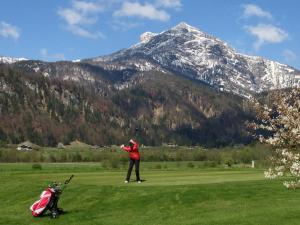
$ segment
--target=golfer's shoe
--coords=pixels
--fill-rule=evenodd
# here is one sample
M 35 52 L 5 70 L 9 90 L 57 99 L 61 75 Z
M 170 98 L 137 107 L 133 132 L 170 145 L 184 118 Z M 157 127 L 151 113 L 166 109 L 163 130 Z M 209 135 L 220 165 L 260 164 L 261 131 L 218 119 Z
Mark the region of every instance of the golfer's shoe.
M 140 181 L 140 180 L 136 182 L 138 183 L 143 183 Z
M 127 180 L 125 180 L 124 183 L 129 183 L 129 181 Z

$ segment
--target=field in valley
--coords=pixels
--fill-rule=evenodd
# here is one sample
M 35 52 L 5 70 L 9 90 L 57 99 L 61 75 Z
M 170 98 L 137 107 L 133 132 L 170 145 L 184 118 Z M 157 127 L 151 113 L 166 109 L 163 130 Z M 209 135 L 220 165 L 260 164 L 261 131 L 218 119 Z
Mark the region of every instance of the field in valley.
M 110 170 L 105 170 L 97 163 L 41 164 L 42 169 L 33 169 L 31 163 L 7 164 L 0 164 L 0 186 L 1 212 L 0 223 L 9 225 L 14 224 L 18 225 L 37 224 L 63 224 L 74 225 L 87 224 L 91 225 L 98 224 L 109 225 L 160 224 L 169 225 L 184 224 L 227 225 L 238 224 L 257 225 L 300 224 L 300 192 L 287 190 L 282 186 L 282 182 L 265 180 L 263 176 L 263 170 L 248 168 L 188 168 L 182 164 L 181 168 L 170 163 L 166 169 L 153 169 L 152 163 L 146 162 L 141 172 L 142 178 L 146 180 L 141 185 L 134 182 L 123 184 L 126 169 Z M 33 218 L 30 213 L 29 208 L 49 182 L 54 180 L 62 181 L 72 174 L 76 175 L 62 195 L 59 204 L 66 212 L 57 219 L 53 220 L 47 216 L 39 218 Z

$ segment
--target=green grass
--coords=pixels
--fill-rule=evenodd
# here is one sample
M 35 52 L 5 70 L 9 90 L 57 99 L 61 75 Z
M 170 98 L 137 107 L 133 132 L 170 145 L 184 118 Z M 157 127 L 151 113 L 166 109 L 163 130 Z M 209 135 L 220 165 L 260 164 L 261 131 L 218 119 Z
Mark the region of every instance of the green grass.
M 42 164 L 42 170 L 33 170 L 30 164 L 0 164 L 0 199 L 1 203 L 0 212 L 0 224 L 14 224 L 18 225 L 37 224 L 62 224 L 75 225 L 79 224 L 132 225 L 136 224 L 175 225 L 201 224 L 206 225 L 293 225 L 300 224 L 300 191 L 285 190 L 281 181 L 269 181 L 264 179 L 262 171 L 248 168 L 237 168 L 229 169 L 221 168 L 205 169 L 197 168 L 189 169 L 183 166 L 176 169 L 171 163 L 167 165 L 167 169 L 154 170 L 156 163 L 143 163 L 142 178 L 147 180 L 141 184 L 132 183 L 124 184 L 123 182 L 126 171 L 123 169 L 107 171 L 98 164 L 85 163 L 87 164 Z M 62 181 L 72 173 L 76 176 L 62 195 L 59 203 L 61 207 L 68 212 L 54 221 L 48 217 L 34 218 L 30 215 L 29 207 L 38 197 L 49 181 L 55 180 Z

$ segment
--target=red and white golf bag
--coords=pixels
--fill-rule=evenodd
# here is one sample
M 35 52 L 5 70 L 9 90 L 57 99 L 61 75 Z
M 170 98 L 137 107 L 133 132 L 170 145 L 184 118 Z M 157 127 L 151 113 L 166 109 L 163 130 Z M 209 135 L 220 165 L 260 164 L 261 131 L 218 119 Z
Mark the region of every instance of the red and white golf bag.
M 38 201 L 34 202 L 30 209 L 32 213 L 32 215 L 36 217 L 41 215 L 48 209 L 50 204 L 49 203 L 54 200 L 55 190 L 52 188 L 48 187 L 46 190 L 41 193 L 40 198 Z
M 36 217 L 40 216 L 48 210 L 49 210 L 51 214 L 50 214 L 52 218 L 56 218 L 58 215 L 63 213 L 62 209 L 58 208 L 57 204 L 60 196 L 62 192 L 68 183 L 70 182 L 74 175 L 71 175 L 71 177 L 65 181 L 63 185 L 61 185 L 55 182 L 51 183 L 46 190 L 41 193 L 40 198 L 38 201 L 34 202 L 30 209 L 33 216 Z

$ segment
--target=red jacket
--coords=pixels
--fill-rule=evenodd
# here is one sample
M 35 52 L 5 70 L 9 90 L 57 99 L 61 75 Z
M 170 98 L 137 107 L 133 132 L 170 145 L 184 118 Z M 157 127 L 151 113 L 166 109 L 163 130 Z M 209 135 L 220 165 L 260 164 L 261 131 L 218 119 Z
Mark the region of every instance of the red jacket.
M 124 146 L 121 148 L 129 153 L 129 155 L 130 159 L 138 160 L 140 159 L 140 155 L 138 149 L 138 143 L 134 141 L 132 141 L 133 145 L 133 147 L 128 146 Z

